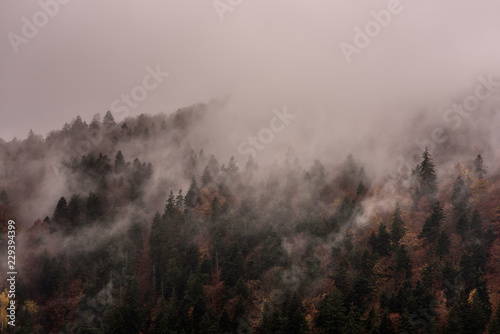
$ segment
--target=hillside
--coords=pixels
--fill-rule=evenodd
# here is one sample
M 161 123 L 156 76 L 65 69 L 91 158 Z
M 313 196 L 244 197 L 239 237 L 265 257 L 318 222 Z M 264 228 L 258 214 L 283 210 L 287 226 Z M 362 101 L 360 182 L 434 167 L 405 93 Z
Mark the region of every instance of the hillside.
M 7 328 L 8 261 L 1 261 L 1 333 L 428 333 L 500 333 L 500 176 L 497 161 L 486 161 L 488 147 L 463 149 L 455 155 L 440 148 L 421 151 L 420 164 L 406 173 L 384 175 L 384 171 L 372 171 L 353 155 L 330 158 L 304 161 L 293 147 L 277 153 L 275 163 L 261 163 L 247 156 L 218 156 L 195 134 L 219 103 L 186 107 L 172 114 L 142 115 L 117 122 L 109 111 L 102 119 L 97 116 L 87 124 L 80 116 L 44 137 L 30 133 L 25 140 L 0 141 L 0 248 L 7 259 L 9 220 L 15 221 L 16 303 L 16 326 Z

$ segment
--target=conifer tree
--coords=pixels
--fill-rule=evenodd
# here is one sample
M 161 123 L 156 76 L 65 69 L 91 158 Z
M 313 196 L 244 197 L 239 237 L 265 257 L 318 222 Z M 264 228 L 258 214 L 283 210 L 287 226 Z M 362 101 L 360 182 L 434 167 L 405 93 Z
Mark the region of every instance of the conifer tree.
M 144 319 L 144 315 L 140 300 L 140 293 L 136 276 L 134 274 L 132 268 L 127 276 L 127 281 L 125 285 L 125 293 L 122 306 L 120 307 L 120 311 L 124 320 L 124 324 L 127 329 L 125 333 L 136 333 L 140 332 L 141 324 Z
M 219 334 L 218 329 L 217 323 L 216 322 L 211 315 L 207 310 L 203 316 L 200 323 L 200 328 L 199 333 L 202 334 Z
M 104 327 L 103 329 L 105 334 L 122 334 L 129 333 L 124 319 L 122 314 L 117 306 L 111 305 L 106 311 L 104 315 L 105 316 L 104 323 Z
M 213 179 L 211 175 L 209 166 L 207 165 L 204 170 L 201 180 L 202 184 L 202 187 L 206 187 L 211 183 Z
M 455 215 L 459 218 L 462 214 L 466 214 L 469 208 L 470 188 L 463 180 L 459 175 L 454 183 L 453 188 L 452 197 L 451 201 L 454 208 Z
M 114 168 L 116 174 L 121 173 L 124 171 L 125 167 L 125 160 L 121 151 L 122 150 L 118 151 L 115 157 Z
M 86 125 L 82 120 L 80 116 L 77 116 L 75 120 L 74 120 L 70 131 L 74 134 L 78 134 L 86 128 Z
M 223 334 L 230 333 L 231 333 L 233 329 L 233 325 L 228 312 L 226 308 L 224 308 L 219 318 L 218 325 L 219 332 Z M 266 309 L 264 307 L 264 318 L 266 314 Z M 265 307 L 269 307 L 270 306 L 266 303 Z M 263 320 L 263 324 L 265 322 L 264 321 L 265 317 Z
M 461 239 L 466 239 L 468 230 L 470 226 L 469 221 L 466 214 L 464 213 L 462 213 L 459 218 L 457 222 L 455 227 L 457 232 L 463 238 Z
M 226 170 L 229 174 L 232 178 L 233 177 L 238 173 L 239 169 L 237 165 L 237 162 L 233 155 L 231 156 L 226 168 Z
M 427 147 L 426 148 L 422 156 L 423 160 L 419 168 L 420 182 L 420 190 L 424 195 L 428 195 L 434 197 L 438 189 L 437 183 L 437 179 L 434 168 L 435 167 L 431 156 Z
M 174 196 L 173 191 L 171 190 L 168 197 L 165 208 L 164 213 L 164 217 L 171 217 L 171 218 L 175 217 L 176 213 L 178 212 L 176 206 L 176 204 Z
M 328 333 L 337 334 L 343 334 L 342 329 L 344 325 L 346 318 L 346 308 L 344 305 L 344 297 L 341 291 L 335 286 L 325 297 L 322 302 L 320 307 L 319 314 L 317 320 L 317 325 Z
M 87 217 L 91 220 L 95 220 L 100 218 L 104 215 L 104 211 L 101 200 L 97 195 L 91 192 L 90 192 L 87 198 L 86 203 L 86 213 Z
M 476 209 L 475 209 L 472 214 L 471 223 L 471 227 L 473 234 L 476 238 L 482 238 L 484 233 L 483 232 L 482 224 L 483 224 L 481 216 L 478 210 Z
M 415 331 L 414 321 L 411 318 L 410 312 L 409 312 L 407 308 L 404 308 L 399 321 L 398 328 L 399 332 L 402 333 L 406 332 L 407 333 L 414 333 Z
M 427 218 L 425 222 L 422 230 L 418 238 L 425 239 L 429 242 L 434 242 L 438 239 L 440 226 L 444 222 L 445 216 L 444 211 L 439 201 L 436 201 L 432 207 L 432 212 L 429 218 Z
M 467 301 L 464 306 L 465 312 L 465 316 L 463 320 L 464 332 L 467 333 L 483 333 L 485 330 L 490 317 L 491 309 L 488 309 L 488 305 L 483 302 L 480 297 L 477 289 L 474 289 L 469 295 Z
M 95 130 L 96 130 L 100 128 L 100 114 L 95 114 L 90 124 L 89 123 L 89 128 Z
M 436 251 L 440 258 L 442 258 L 448 254 L 451 244 L 451 242 L 449 237 L 445 230 L 442 230 L 437 241 L 437 247 Z
M 412 268 L 411 259 L 409 254 L 405 246 L 403 245 L 403 246 L 399 247 L 396 254 L 396 260 L 395 258 L 396 265 L 395 269 L 396 273 L 401 273 L 405 274 L 406 278 L 410 278 L 412 274 Z
M 81 200 L 79 196 L 77 195 L 73 195 L 70 200 L 69 204 L 68 205 L 68 218 L 73 226 L 78 226 L 80 225 L 82 221 L 82 217 Z
M 362 327 L 360 319 L 360 315 L 355 305 L 351 303 L 350 309 L 346 317 L 345 322 L 342 333 L 347 334 L 361 334 L 362 332 Z
M 395 210 L 392 215 L 391 236 L 391 240 L 394 245 L 397 246 L 400 240 L 405 236 L 406 232 L 406 228 L 404 220 L 402 219 L 400 207 L 398 203 Z
M 109 112 L 108 110 L 103 119 L 103 125 L 104 125 L 107 130 L 117 124 L 116 123 L 113 116 L 110 111 Z
M 378 253 L 381 257 L 390 255 L 391 251 L 391 237 L 388 231 L 387 232 L 387 228 L 384 224 L 380 224 L 378 228 L 378 234 L 376 238 L 376 247 L 374 248 L 374 252 Z
M 185 197 L 185 205 L 192 208 L 199 204 L 201 200 L 200 197 L 200 193 L 195 176 L 193 176 L 191 182 L 189 189 Z
M 481 155 L 478 155 L 474 161 L 474 171 L 478 179 L 483 179 L 486 173 L 486 167 L 484 164 L 484 163 L 483 159 Z
M 383 334 L 395 334 L 394 326 L 393 325 L 387 313 L 388 312 L 384 312 L 379 325 L 376 330 L 376 333 Z
M 357 196 L 364 196 L 366 193 L 366 188 L 363 182 L 364 181 L 360 181 L 358 185 L 358 187 L 356 193 Z
M 287 320 L 284 330 L 288 333 L 304 334 L 309 333 L 309 329 L 305 318 L 303 314 L 303 309 L 300 297 L 296 291 L 292 296 L 289 302 L 286 303 L 286 307 L 285 314 Z
M 68 213 L 67 202 L 65 198 L 61 197 L 58 202 L 55 210 L 53 216 L 53 220 L 60 222 L 67 219 Z
M 180 189 L 177 196 L 176 197 L 176 205 L 177 209 L 182 210 L 184 207 L 184 196 L 182 194 L 182 189 Z
M 212 154 L 209 159 L 207 166 L 208 167 L 210 172 L 213 177 L 216 177 L 219 172 L 220 168 L 219 164 L 217 160 L 213 154 Z

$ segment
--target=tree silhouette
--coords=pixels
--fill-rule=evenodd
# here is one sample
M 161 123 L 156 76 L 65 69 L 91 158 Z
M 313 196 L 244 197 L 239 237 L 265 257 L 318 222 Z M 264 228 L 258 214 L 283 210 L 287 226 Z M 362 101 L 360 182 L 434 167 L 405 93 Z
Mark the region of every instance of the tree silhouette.
M 103 124 L 106 129 L 109 129 L 116 125 L 116 123 L 113 116 L 110 111 L 109 112 L 108 110 L 103 119 Z
M 429 152 L 427 146 L 422 156 L 423 160 L 421 163 L 419 170 L 420 180 L 420 190 L 424 195 L 428 195 L 434 197 L 438 189 L 437 183 L 437 179 L 434 168 L 435 167 L 431 156 Z
M 481 155 L 478 155 L 474 161 L 474 171 L 478 179 L 483 179 L 486 173 L 486 167 L 484 164 L 484 163 L 483 159 Z

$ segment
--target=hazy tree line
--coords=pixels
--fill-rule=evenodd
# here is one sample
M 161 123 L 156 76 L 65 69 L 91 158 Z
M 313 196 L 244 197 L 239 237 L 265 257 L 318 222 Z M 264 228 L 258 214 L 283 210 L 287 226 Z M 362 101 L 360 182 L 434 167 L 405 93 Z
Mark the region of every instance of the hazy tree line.
M 193 106 L 168 117 L 142 115 L 116 123 L 110 112 L 101 120 L 96 116 L 88 126 L 80 117 L 43 139 L 31 133 L 26 140 L 1 144 L 2 156 L 12 158 L 9 176 L 17 177 L 14 168 L 22 168 L 22 162 L 40 159 L 39 153 L 78 143 L 87 129 L 107 129 L 98 145 L 64 165 L 67 185 L 45 217 L 20 232 L 25 254 L 20 253 L 18 261 L 25 263 L 18 284 L 18 326 L 10 332 L 32 333 L 405 333 L 500 333 L 499 280 L 500 246 L 497 197 L 500 193 L 498 177 L 489 173 L 481 155 L 471 154 L 470 161 L 460 162 L 451 179 L 439 179 L 440 171 L 428 149 L 422 152 L 422 161 L 409 176 L 409 187 L 397 194 L 386 193 L 384 182 L 369 179 L 363 166 L 351 155 L 337 166 L 324 165 L 320 159 L 306 163 L 304 169 L 292 150 L 287 151 L 285 161 L 270 167 L 260 166 L 251 159 L 241 164 L 233 157 L 221 164 L 215 155 L 187 147 L 175 156 L 176 160 L 153 163 L 130 154 L 136 141 L 146 150 L 156 145 L 177 146 L 204 114 L 203 106 Z M 3 183 L 6 189 L 0 189 L 1 229 L 5 232 L 6 217 L 15 217 L 22 204 L 14 184 Z M 174 189 L 154 176 L 172 163 L 182 166 L 175 177 L 189 186 Z M 95 236 L 96 243 L 85 236 Z

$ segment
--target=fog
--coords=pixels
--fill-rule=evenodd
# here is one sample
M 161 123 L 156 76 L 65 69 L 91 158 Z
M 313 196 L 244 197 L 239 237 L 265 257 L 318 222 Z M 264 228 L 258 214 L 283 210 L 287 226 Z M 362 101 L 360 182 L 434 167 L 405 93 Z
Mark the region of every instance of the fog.
M 134 108 L 129 108 L 128 115 L 171 113 L 181 107 L 217 99 L 230 99 L 228 106 L 216 121 L 227 145 L 221 149 L 231 154 L 243 140 L 268 125 L 273 109 L 286 107 L 297 117 L 273 144 L 279 147 L 279 140 L 285 140 L 293 146 L 303 143 L 309 153 L 312 147 L 322 155 L 337 149 L 343 154 L 352 150 L 347 144 L 364 147 L 375 139 L 385 146 L 404 133 L 407 141 L 413 141 L 407 129 L 419 131 L 420 120 L 428 120 L 430 127 L 438 127 L 445 109 L 472 92 L 479 76 L 497 75 L 500 52 L 498 37 L 500 26 L 497 15 L 500 5 L 494 1 L 442 1 L 438 3 L 427 1 L 400 1 L 398 10 L 366 47 L 351 55 L 349 64 L 341 48 L 341 43 L 355 44 L 355 27 L 362 28 L 375 17 L 369 12 L 386 10 L 393 1 L 374 1 L 369 4 L 354 4 L 348 1 L 233 1 L 235 5 L 216 10 L 213 1 L 199 2 L 173 1 L 150 1 L 146 4 L 133 1 L 72 1 L 52 7 L 53 14 L 34 36 L 21 43 L 11 33 L 23 38 L 24 16 L 31 23 L 43 4 L 55 2 L 1 2 L 0 32 L 4 35 L 0 50 L 0 102 L 0 137 L 6 140 L 25 138 L 30 128 L 42 136 L 80 115 L 88 124 L 96 112 L 102 114 L 111 109 L 112 102 L 142 83 L 148 66 L 170 74 Z
M 31 3 L 3 2 L 0 6 L 0 31 L 4 36 L 0 50 L 0 115 L 0 139 L 25 139 L 30 129 L 43 136 L 80 116 L 89 124 L 96 112 L 102 116 L 110 109 L 118 122 L 142 114 L 174 114 L 178 109 L 201 103 L 208 103 L 205 119 L 194 126 L 182 146 L 214 153 L 222 164 L 234 156 L 241 168 L 251 156 L 262 165 L 283 162 L 289 149 L 294 151 L 306 170 L 316 158 L 329 165 L 339 165 L 349 153 L 366 166 L 368 175 L 380 177 L 388 173 L 407 172 L 416 165 L 425 146 L 429 146 L 438 164 L 445 164 L 451 154 L 466 160 L 481 152 L 489 163 L 500 157 L 496 130 L 500 124 L 497 111 L 500 75 L 497 64 L 500 54 L 498 13 L 500 6 L 496 1 L 374 1 L 368 5 L 342 1 L 244 1 L 222 2 L 150 1 L 146 4 L 130 1 L 85 2 L 45 0 Z M 78 187 L 59 183 L 46 162 L 30 166 L 33 175 L 46 175 L 25 204 L 27 216 L 43 217 L 50 211 L 58 197 Z M 158 142 L 146 150 L 138 142 L 122 148 L 127 159 L 136 158 L 162 167 L 167 157 L 180 155 Z M 180 173 L 179 165 L 155 169 L 153 190 L 166 179 Z M 477 104 L 466 110 L 453 108 L 471 101 L 468 97 L 476 97 Z M 187 178 L 169 185 L 173 188 L 187 188 Z M 135 102 L 127 99 L 142 90 Z M 66 157 L 48 157 L 51 162 Z M 370 32 L 369 24 L 379 30 Z M 152 199 L 158 194 L 150 190 Z M 20 194 L 27 191 L 11 189 Z

